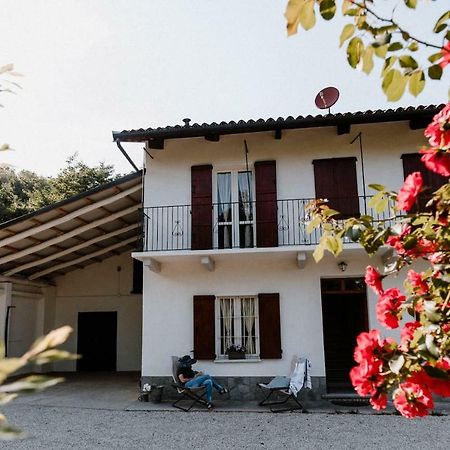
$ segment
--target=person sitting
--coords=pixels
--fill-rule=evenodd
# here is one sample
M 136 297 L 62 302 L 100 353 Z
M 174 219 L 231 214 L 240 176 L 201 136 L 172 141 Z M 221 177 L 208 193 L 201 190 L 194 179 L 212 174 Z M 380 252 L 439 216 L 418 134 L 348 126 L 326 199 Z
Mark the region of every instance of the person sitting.
M 198 371 L 194 371 L 191 366 L 197 362 L 197 359 L 192 358 L 188 355 L 184 355 L 183 357 L 179 358 L 178 362 L 179 362 L 177 373 L 178 378 L 180 383 L 187 388 L 194 388 L 203 386 L 206 388 L 207 406 L 208 410 L 212 410 L 213 406 L 212 401 L 212 394 L 213 386 L 221 395 L 229 392 L 226 388 L 220 385 L 211 375 Z

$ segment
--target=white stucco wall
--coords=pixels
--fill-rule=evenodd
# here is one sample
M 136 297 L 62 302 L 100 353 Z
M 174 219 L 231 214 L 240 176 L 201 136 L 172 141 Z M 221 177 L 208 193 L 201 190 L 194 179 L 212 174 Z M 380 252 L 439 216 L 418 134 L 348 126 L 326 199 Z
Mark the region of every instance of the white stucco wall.
M 197 260 L 187 256 L 163 259 L 160 274 L 144 269 L 143 332 L 143 360 L 142 375 L 147 376 L 166 376 L 171 374 L 170 355 L 188 354 L 193 348 L 193 296 L 203 294 L 226 295 L 253 295 L 266 292 L 280 292 L 281 331 L 283 355 L 282 360 L 268 360 L 254 363 L 242 362 L 217 363 L 202 361 L 197 366 L 216 375 L 259 376 L 288 374 L 293 355 L 307 356 L 312 362 L 312 375 L 325 376 L 320 283 L 320 277 L 362 277 L 367 264 L 382 265 L 379 256 L 371 260 L 360 251 L 346 250 L 339 259 L 348 262 L 348 268 L 344 275 L 337 267 L 337 260 L 329 256 L 317 266 L 309 253 L 305 269 L 299 270 L 295 263 L 295 257 L 275 253 L 269 256 L 239 254 L 239 249 L 236 254 L 225 257 L 213 256 L 216 262 L 215 272 L 208 272 Z M 423 130 L 411 131 L 407 122 L 353 126 L 350 134 L 338 136 L 335 127 L 285 131 L 281 140 L 275 140 L 272 133 L 257 133 L 249 135 L 221 136 L 220 142 L 213 143 L 202 138 L 171 140 L 165 141 L 165 150 L 152 150 L 153 160 L 147 159 L 144 205 L 188 205 L 191 200 L 191 165 L 213 164 L 213 172 L 232 169 L 245 170 L 244 138 L 249 146 L 249 165 L 252 169 L 255 161 L 274 159 L 277 165 L 277 199 L 315 197 L 313 159 L 356 156 L 359 195 L 363 195 L 360 150 L 358 140 L 350 146 L 350 142 L 361 130 L 363 141 L 366 186 L 374 182 L 397 190 L 403 182 L 403 166 L 400 157 L 403 153 L 413 153 L 424 143 Z M 375 295 L 368 291 L 369 327 L 379 327 L 375 315 Z M 398 279 L 390 281 L 390 285 L 401 285 L 403 273 Z M 384 334 L 398 338 L 398 332 Z M 367 195 L 374 194 L 367 188 Z M 152 256 L 158 260 L 156 251 Z
M 64 347 L 75 354 L 77 350 L 77 324 L 79 312 L 117 311 L 117 371 L 124 371 L 140 370 L 141 364 L 142 303 L 142 295 L 130 293 L 132 289 L 132 260 L 129 253 L 112 257 L 100 263 L 95 263 L 85 268 L 71 272 L 64 276 L 56 278 L 55 326 L 69 325 L 73 327 L 74 331 Z M 55 364 L 56 370 L 76 370 L 76 361 Z

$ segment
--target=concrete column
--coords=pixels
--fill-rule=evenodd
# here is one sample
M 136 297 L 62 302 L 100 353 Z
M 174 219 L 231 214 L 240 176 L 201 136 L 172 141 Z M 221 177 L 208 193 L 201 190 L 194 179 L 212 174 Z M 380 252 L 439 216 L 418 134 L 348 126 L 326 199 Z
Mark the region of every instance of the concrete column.
M 49 286 L 42 289 L 43 295 L 38 301 L 38 309 L 36 321 L 36 335 L 39 337 L 46 334 L 55 328 L 56 291 L 56 287 L 52 286 Z M 36 369 L 41 372 L 49 372 L 53 371 L 53 364 L 47 364 Z

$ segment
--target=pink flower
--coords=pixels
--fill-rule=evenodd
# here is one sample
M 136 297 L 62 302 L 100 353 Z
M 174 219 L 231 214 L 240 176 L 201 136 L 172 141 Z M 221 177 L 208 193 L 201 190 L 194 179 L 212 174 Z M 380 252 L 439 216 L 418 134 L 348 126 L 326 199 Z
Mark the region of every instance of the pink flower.
M 368 360 L 376 359 L 377 357 L 375 353 L 382 349 L 382 344 L 380 336 L 379 331 L 374 329 L 367 332 L 363 332 L 358 335 L 357 340 L 357 345 L 354 351 L 354 357 L 355 361 L 359 363 L 363 361 Z
M 403 345 L 407 345 L 413 338 L 415 330 L 419 328 L 421 326 L 420 322 L 416 321 L 414 322 L 409 322 L 404 325 L 401 330 L 401 344 Z
M 442 57 L 442 58 L 439 63 L 439 64 L 443 70 L 449 63 L 450 65 L 450 41 L 448 41 L 441 51 Z
M 380 295 L 383 291 L 382 286 L 381 280 L 382 282 L 382 277 L 376 269 L 370 266 L 367 266 L 365 276 L 365 280 L 366 284 L 372 288 L 376 294 Z
M 376 312 L 378 321 L 384 326 L 389 329 L 393 329 L 399 327 L 399 318 L 400 308 L 403 303 L 407 298 L 396 288 L 392 288 L 385 291 L 379 298 L 376 307 Z
M 409 270 L 407 276 L 408 280 L 417 294 L 422 295 L 426 294 L 428 291 L 428 286 L 426 282 L 422 279 L 423 273 L 418 273 L 413 270 Z
M 433 407 L 433 401 L 431 393 L 425 386 L 409 382 L 405 382 L 400 384 L 398 389 L 396 389 L 393 395 L 394 407 L 405 417 L 410 418 L 426 416 Z
M 376 394 L 371 397 L 370 402 L 373 408 L 374 409 L 379 411 L 385 409 L 387 405 L 387 396 L 386 394 L 381 392 L 377 392 Z
M 414 172 L 409 175 L 406 178 L 403 185 L 399 191 L 397 197 L 396 207 L 399 210 L 409 211 L 416 201 L 418 195 L 423 185 L 423 181 L 422 176 L 420 172 Z
M 420 152 L 422 155 L 421 160 L 429 170 L 445 177 L 450 177 L 450 156 L 447 152 L 443 152 L 438 149 L 434 148 L 429 148 L 427 149 L 421 149 Z M 450 136 L 448 140 L 450 141 Z
M 450 103 L 448 103 L 441 111 L 434 116 L 432 121 L 427 127 L 424 134 L 429 140 L 431 146 L 438 148 L 447 148 L 450 144 L 450 129 L 449 125 L 450 113 Z
M 382 362 L 378 360 L 370 361 L 364 360 L 357 366 L 353 367 L 350 372 L 350 378 L 353 386 L 357 393 L 362 396 L 369 395 L 373 395 L 376 393 L 377 389 L 383 382 L 383 378 L 380 373 L 382 368 Z

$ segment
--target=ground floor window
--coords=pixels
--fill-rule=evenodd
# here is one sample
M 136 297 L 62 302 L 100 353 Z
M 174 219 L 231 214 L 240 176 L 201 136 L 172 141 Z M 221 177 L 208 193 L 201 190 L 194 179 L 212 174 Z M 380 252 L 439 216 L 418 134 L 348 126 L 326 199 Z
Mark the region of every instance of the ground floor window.
M 257 296 L 222 296 L 216 298 L 216 354 L 218 358 L 227 358 L 230 352 L 241 352 L 246 359 L 259 358 L 259 327 L 258 300 Z

